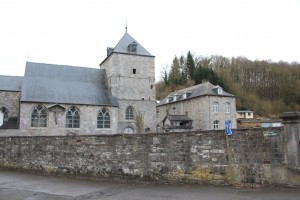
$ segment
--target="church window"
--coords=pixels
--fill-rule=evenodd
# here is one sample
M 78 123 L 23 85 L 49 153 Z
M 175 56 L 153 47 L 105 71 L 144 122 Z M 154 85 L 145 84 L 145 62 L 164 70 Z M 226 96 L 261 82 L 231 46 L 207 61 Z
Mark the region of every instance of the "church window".
M 72 106 L 68 108 L 66 115 L 66 128 L 79 128 L 80 126 L 80 117 L 78 109 L 74 106 Z
M 97 128 L 110 128 L 110 115 L 109 111 L 105 108 L 103 108 L 99 113 L 97 117 Z
M 47 127 L 47 110 L 45 106 L 39 105 L 37 106 L 36 106 L 32 112 L 31 117 L 31 127 Z
M 218 128 L 219 130 L 219 121 L 217 120 L 216 119 L 213 123 L 213 129 L 217 130 Z
M 3 106 L 0 110 L 1 113 L 2 111 L 3 117 L 3 122 L 7 122 L 9 117 L 8 116 L 8 110 L 4 107 Z
M 3 106 L 0 110 L 0 125 L 1 127 L 4 123 L 8 121 L 8 110 L 4 107 Z
M 133 69 L 133 74 L 136 74 L 136 69 Z
M 134 110 L 132 106 L 128 106 L 126 109 L 126 114 L 125 112 L 126 120 L 133 120 L 134 118 Z

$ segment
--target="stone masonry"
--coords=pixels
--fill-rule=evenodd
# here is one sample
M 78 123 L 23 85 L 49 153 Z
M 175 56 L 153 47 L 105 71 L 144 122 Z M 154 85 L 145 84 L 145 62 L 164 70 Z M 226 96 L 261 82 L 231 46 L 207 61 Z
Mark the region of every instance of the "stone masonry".
M 0 137 L 0 167 L 39 171 L 47 173 L 54 173 L 90 177 L 96 179 L 127 179 L 172 182 L 204 183 L 223 184 L 229 183 L 252 184 L 265 184 L 278 185 L 290 184 L 289 178 L 286 174 L 285 141 L 283 130 L 278 128 L 232 130 L 234 134 L 227 139 L 223 131 L 209 131 L 182 133 L 168 133 L 162 134 L 156 133 L 127 135 L 129 134 L 108 135 L 72 136 Z M 300 185 L 297 181 L 292 183 L 296 185 Z

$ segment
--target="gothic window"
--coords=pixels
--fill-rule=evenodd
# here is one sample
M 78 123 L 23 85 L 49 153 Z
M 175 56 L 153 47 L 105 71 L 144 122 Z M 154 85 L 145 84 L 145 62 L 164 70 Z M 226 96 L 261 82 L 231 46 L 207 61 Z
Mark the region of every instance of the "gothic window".
M 68 108 L 66 115 L 66 128 L 79 128 L 80 126 L 80 117 L 78 109 L 74 106 L 72 106 Z
M 213 113 L 218 113 L 219 111 L 219 103 L 218 102 L 214 102 L 212 107 Z
M 1 113 L 2 111 L 3 117 L 3 122 L 7 122 L 9 117 L 8 116 L 8 110 L 4 107 L 3 106 L 0 110 Z
M 45 106 L 39 105 L 35 107 L 31 114 L 31 127 L 47 127 L 47 110 Z
M 230 103 L 226 102 L 225 105 L 225 113 L 230 113 L 231 111 Z
M 99 113 L 97 117 L 97 128 L 110 128 L 110 115 L 109 111 L 105 108 L 103 108 Z
M 217 130 L 218 128 L 219 130 L 219 121 L 217 120 L 216 119 L 213 123 L 213 129 Z
M 134 118 L 134 110 L 132 106 L 128 106 L 126 109 L 126 114 L 125 112 L 126 120 L 133 120 Z

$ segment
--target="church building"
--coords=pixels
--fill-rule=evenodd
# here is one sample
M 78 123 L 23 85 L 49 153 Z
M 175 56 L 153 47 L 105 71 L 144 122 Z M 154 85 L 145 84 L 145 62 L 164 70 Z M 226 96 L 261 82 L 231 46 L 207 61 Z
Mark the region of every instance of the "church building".
M 24 77 L 8 76 L 0 76 L 0 135 L 46 135 L 86 135 L 127 133 L 132 134 L 137 133 L 156 132 L 155 70 L 154 56 L 152 55 L 126 31 L 126 32 L 114 48 L 107 48 L 107 56 L 100 64 L 100 69 L 30 62 L 27 62 Z

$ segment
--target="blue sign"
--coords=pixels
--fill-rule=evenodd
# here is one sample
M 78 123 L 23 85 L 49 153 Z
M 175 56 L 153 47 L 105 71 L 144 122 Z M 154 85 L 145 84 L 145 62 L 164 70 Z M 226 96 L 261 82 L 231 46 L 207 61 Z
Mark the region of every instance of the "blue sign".
M 230 121 L 229 120 L 225 120 L 225 133 L 227 136 L 232 135 L 232 132 L 230 128 Z

